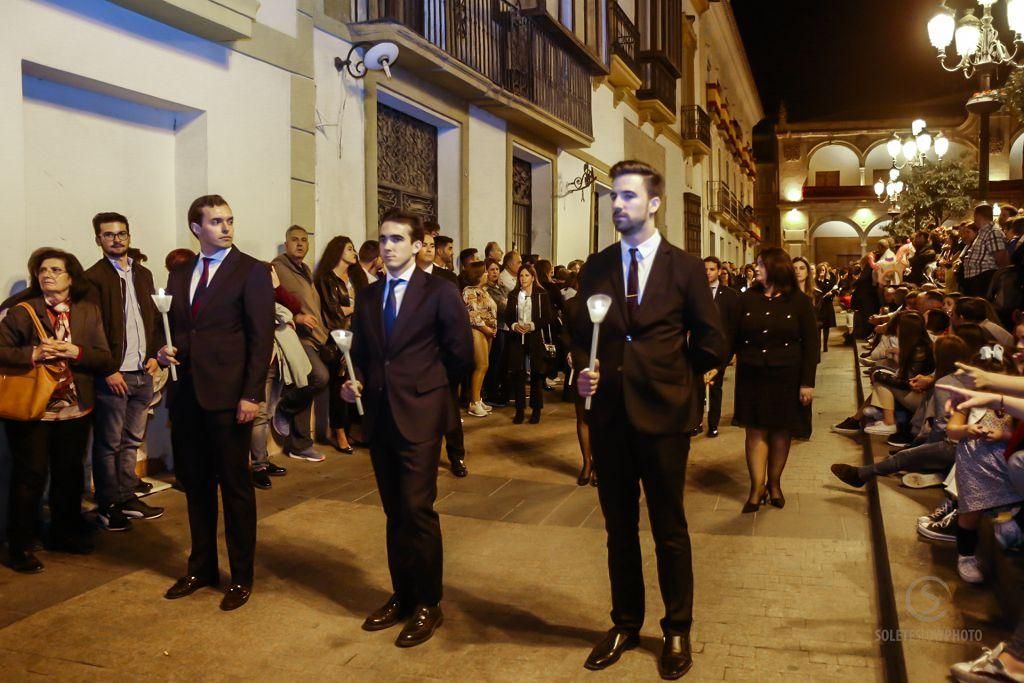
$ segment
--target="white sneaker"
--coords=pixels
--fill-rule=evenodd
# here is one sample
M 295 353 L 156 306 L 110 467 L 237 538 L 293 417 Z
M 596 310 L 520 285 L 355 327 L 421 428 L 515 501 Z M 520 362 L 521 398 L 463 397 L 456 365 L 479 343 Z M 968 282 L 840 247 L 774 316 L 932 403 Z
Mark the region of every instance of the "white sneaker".
M 888 436 L 896 433 L 898 427 L 894 424 L 890 425 L 885 424 L 884 421 L 879 420 L 870 424 L 864 428 L 864 433 L 871 435 Z
M 953 664 L 950 669 L 950 673 L 955 680 L 964 683 L 990 683 L 998 681 L 1024 682 L 1024 675 L 1009 673 L 999 659 L 1004 649 L 1004 643 L 1000 643 L 993 649 L 983 648 L 983 654 L 975 660 L 967 662 L 961 662 Z
M 985 579 L 980 567 L 980 563 L 976 556 L 958 556 L 957 569 L 959 575 L 962 580 L 968 583 L 975 584 L 983 583 Z
M 469 415 L 476 417 L 485 417 L 489 415 L 485 408 L 484 409 L 481 402 L 476 402 L 470 404 L 468 411 L 467 411 Z
M 486 403 L 481 400 L 478 404 L 488 413 L 492 413 L 493 411 L 493 407 L 492 407 Z
M 933 487 L 942 486 L 946 478 L 936 473 L 912 473 L 904 474 L 901 480 L 904 487 L 919 489 Z

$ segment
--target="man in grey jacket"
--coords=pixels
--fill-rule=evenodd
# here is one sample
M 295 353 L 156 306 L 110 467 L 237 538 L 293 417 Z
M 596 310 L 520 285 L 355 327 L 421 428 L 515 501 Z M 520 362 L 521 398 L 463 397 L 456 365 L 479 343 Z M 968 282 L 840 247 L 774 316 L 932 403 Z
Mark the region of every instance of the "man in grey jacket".
M 303 310 L 293 319 L 312 368 L 306 386 L 291 385 L 285 388 L 272 420 L 273 429 L 284 440 L 283 449 L 290 457 L 315 462 L 323 461 L 325 457 L 314 449 L 311 431 L 311 411 L 314 398 L 326 388 L 329 380 L 329 373 L 320 356 L 320 351 L 329 340 L 321 319 L 320 297 L 313 283 L 311 270 L 303 260 L 309 249 L 308 232 L 302 227 L 294 224 L 285 232 L 285 253 L 276 257 L 272 263 L 283 287 L 300 301 Z

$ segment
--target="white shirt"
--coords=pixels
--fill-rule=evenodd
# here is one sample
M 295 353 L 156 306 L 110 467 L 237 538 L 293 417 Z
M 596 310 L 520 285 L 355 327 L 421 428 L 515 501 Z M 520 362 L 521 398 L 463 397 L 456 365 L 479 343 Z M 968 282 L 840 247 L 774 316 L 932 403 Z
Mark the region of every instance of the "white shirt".
M 380 278 L 376 275 L 370 271 L 363 268 L 363 270 L 367 277 L 369 285 L 375 282 Z
M 719 283 L 714 285 L 710 286 L 712 297 L 713 300 L 717 295 L 717 291 L 719 287 Z
M 396 315 L 396 319 L 400 310 L 406 289 L 411 277 L 416 269 L 415 259 L 410 259 L 410 265 L 397 278 L 392 276 L 390 272 L 387 273 L 382 308 L 385 308 L 387 304 L 388 292 L 391 286 L 392 281 L 398 279 L 403 281 L 395 285 Z
M 518 294 L 517 305 L 517 322 L 521 325 L 531 330 L 535 329 L 535 325 L 532 320 L 532 296 L 526 293 L 526 291 L 521 289 Z
M 431 263 L 421 269 L 423 270 L 423 271 L 429 274 L 432 274 L 435 267 L 435 263 Z
M 654 259 L 661 242 L 660 232 L 656 231 L 653 235 L 644 242 L 637 246 L 638 284 L 638 297 L 637 304 L 642 303 L 643 295 Z M 625 286 L 625 290 L 628 296 L 628 276 L 630 264 L 630 246 L 624 241 L 620 241 L 622 258 L 623 275 Z
M 214 252 L 213 254 L 207 255 L 200 253 L 199 257 L 196 262 L 192 276 L 189 293 L 189 301 L 192 302 L 203 271 L 204 258 L 208 258 L 213 259 L 209 262 L 207 277 L 207 287 L 209 287 L 217 270 L 230 251 L 232 247 L 227 247 Z

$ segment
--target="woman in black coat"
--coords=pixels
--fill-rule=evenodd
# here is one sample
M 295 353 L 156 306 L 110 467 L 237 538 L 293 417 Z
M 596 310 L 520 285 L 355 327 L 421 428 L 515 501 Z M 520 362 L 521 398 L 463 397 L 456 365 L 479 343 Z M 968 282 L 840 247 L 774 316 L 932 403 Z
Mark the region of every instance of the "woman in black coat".
M 27 369 L 38 363 L 60 368 L 60 378 L 41 417 L 33 420 L 7 420 L 5 426 L 12 456 L 8 534 L 10 565 L 16 571 L 30 573 L 42 571 L 43 566 L 30 549 L 38 521 L 40 502 L 49 476 L 50 529 L 47 547 L 51 550 L 80 554 L 90 553 L 94 547 L 87 527 L 80 516 L 84 481 L 83 464 L 89 435 L 94 398 L 94 375 L 106 371 L 112 362 L 99 308 L 85 298 L 90 285 L 77 258 L 59 249 L 47 248 L 36 250 L 28 263 L 32 279 L 28 297 L 22 301 L 32 309 L 43 328 L 42 339 L 30 314 L 20 303 L 11 306 L 0 324 L 0 367 Z
M 812 431 L 811 409 L 817 364 L 819 360 L 817 317 L 811 300 L 799 290 L 792 260 L 783 249 L 769 247 L 758 256 L 756 268 L 758 285 L 745 292 L 741 299 L 737 328 L 733 340 L 737 363 L 737 374 L 733 425 L 746 427 L 746 456 L 750 481 L 750 494 L 742 512 L 753 512 L 766 502 L 780 508 L 786 504 L 781 488 L 781 479 L 793 438 L 808 439 Z
M 516 286 L 509 295 L 504 313 L 504 321 L 509 329 L 507 341 L 507 361 L 510 383 L 514 389 L 516 410 L 513 422 L 520 425 L 524 420 L 527 361 L 529 362 L 531 392 L 530 401 L 532 412 L 529 420 L 531 424 L 539 423 L 543 403 L 544 381 L 547 362 L 544 345 L 546 340 L 551 344 L 550 329 L 554 316 L 548 295 L 537 280 L 536 270 L 530 265 L 524 265 L 519 268 Z

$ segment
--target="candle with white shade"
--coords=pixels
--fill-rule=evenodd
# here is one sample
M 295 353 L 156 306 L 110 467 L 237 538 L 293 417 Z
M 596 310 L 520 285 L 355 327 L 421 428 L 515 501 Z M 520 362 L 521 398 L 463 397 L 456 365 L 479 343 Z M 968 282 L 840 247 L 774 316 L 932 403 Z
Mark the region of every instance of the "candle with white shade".
M 346 330 L 332 330 L 331 335 L 332 339 L 341 351 L 345 360 L 348 373 L 350 380 L 355 384 L 356 378 L 350 354 L 353 338 L 353 332 Z M 359 396 L 355 400 L 358 413 L 360 416 L 364 415 L 363 405 Z
M 598 341 L 600 325 L 604 320 L 613 300 L 608 295 L 600 294 L 596 294 L 588 298 L 587 302 L 587 306 L 590 318 L 594 326 L 591 345 L 590 356 L 590 360 L 588 370 L 592 372 L 595 370 L 598 346 Z M 592 396 L 587 396 L 585 403 L 585 409 L 590 410 Z
M 173 297 L 165 292 L 165 289 L 159 288 L 157 294 L 151 296 L 158 310 L 162 315 L 166 345 L 169 349 L 173 347 L 170 330 L 168 314 L 171 307 Z M 173 381 L 177 381 L 176 366 L 172 364 L 170 367 L 170 373 Z

